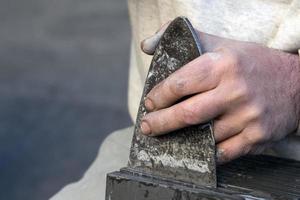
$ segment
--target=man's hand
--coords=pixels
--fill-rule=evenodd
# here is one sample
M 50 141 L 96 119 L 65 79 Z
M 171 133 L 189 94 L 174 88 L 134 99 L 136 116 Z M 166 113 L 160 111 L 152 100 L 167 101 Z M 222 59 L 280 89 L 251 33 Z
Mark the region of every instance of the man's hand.
M 298 128 L 300 116 L 300 68 L 298 55 L 291 54 L 264 47 L 257 44 L 230 40 L 217 37 L 198 32 L 200 40 L 206 53 L 184 66 L 152 89 L 145 100 L 146 107 L 150 113 L 143 118 L 141 128 L 145 135 L 155 136 L 188 126 L 206 122 L 214 118 L 214 134 L 218 150 L 217 157 L 220 164 L 247 154 L 258 154 L 274 142 L 284 138 L 287 134 L 295 132 Z M 166 24 L 153 36 L 142 42 L 142 48 L 145 53 L 152 55 L 161 36 L 168 24 Z M 185 96 L 191 96 L 183 101 L 176 103 Z

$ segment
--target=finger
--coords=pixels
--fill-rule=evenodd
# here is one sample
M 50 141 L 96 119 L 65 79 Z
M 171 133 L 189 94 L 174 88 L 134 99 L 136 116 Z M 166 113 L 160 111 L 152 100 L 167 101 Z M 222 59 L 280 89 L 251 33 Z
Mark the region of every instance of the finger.
M 141 48 L 143 52 L 149 55 L 153 55 L 158 44 L 162 36 L 167 28 L 171 22 L 172 21 L 170 21 L 165 24 L 153 35 L 148 38 L 147 38 L 141 42 Z
M 178 70 L 172 74 L 166 79 L 157 85 L 149 92 L 145 101 L 145 105 L 148 111 L 156 110 L 170 106 L 177 101 L 183 97 L 197 93 L 204 92 L 210 90 L 214 88 L 218 85 L 221 75 L 220 70 L 215 70 L 217 61 L 221 56 L 216 53 L 208 53 L 192 61 Z
M 221 92 L 215 89 L 207 92 L 196 95 L 186 100 L 172 106 L 155 112 L 149 113 L 142 119 L 141 129 L 144 134 L 154 136 L 160 135 L 182 128 L 189 126 L 194 125 L 201 123 L 206 122 L 220 115 L 225 109 L 226 105 L 223 105 L 223 100 Z
M 243 130 L 246 125 L 246 124 L 245 120 L 240 117 L 238 117 L 230 115 L 231 116 L 227 116 L 217 119 L 214 120 L 214 127 L 213 125 L 215 141 L 217 144 L 233 136 L 238 134 Z
M 229 39 L 223 38 L 205 33 L 198 31 L 197 31 L 202 47 L 203 52 L 209 52 L 214 50 L 224 44 L 234 41 Z M 141 48 L 144 53 L 151 55 L 153 55 L 158 44 L 160 40 L 160 39 L 171 22 L 172 21 L 168 21 L 166 24 L 162 25 L 160 29 L 153 35 L 148 38 L 147 38 L 141 42 Z
M 252 144 L 245 136 L 245 134 L 241 133 L 239 134 L 234 136 L 222 142 L 217 145 L 217 160 L 218 164 L 221 164 L 226 163 L 244 155 L 248 154 L 250 152 L 252 145 Z
M 256 118 L 259 113 L 251 106 L 242 106 L 235 103 L 235 107 L 232 109 L 228 108 L 225 115 L 219 117 L 214 120 L 214 135 L 216 143 L 219 143 L 243 131 L 249 124 L 253 122 Z

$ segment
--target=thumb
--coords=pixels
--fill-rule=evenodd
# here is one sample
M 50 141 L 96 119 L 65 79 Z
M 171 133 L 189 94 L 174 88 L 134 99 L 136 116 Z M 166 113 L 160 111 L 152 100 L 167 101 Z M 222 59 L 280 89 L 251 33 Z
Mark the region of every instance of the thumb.
M 211 52 L 223 45 L 230 44 L 234 43 L 234 40 L 227 39 L 212 35 L 196 30 L 201 43 L 203 52 Z M 162 36 L 172 21 L 168 21 L 168 22 L 161 26 L 161 28 L 153 35 L 147 38 L 141 42 L 141 48 L 143 52 L 149 55 L 153 55 L 158 44 Z
M 147 38 L 141 42 L 141 48 L 143 52 L 149 55 L 153 55 L 158 44 L 162 36 L 167 28 L 171 22 L 170 20 L 169 22 L 168 22 L 162 26 L 161 27 L 155 34 Z

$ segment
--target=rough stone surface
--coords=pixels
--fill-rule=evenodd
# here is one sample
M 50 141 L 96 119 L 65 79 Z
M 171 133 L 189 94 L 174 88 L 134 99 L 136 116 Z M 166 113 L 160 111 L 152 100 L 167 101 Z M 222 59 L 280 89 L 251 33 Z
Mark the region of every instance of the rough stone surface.
M 141 119 L 147 112 L 144 105 L 144 100 L 149 91 L 157 84 L 166 78 L 172 73 L 184 65 L 201 55 L 200 43 L 189 21 L 186 18 L 180 17 L 174 20 L 167 29 L 162 38 L 155 52 L 148 74 L 143 93 L 138 113 L 134 135 L 131 148 L 129 166 L 141 172 L 168 178 L 179 180 L 198 185 L 204 185 L 210 187 L 216 187 L 215 156 L 215 143 L 211 126 L 211 123 L 203 124 L 182 129 L 163 136 L 155 137 L 148 137 L 141 134 L 140 125 Z

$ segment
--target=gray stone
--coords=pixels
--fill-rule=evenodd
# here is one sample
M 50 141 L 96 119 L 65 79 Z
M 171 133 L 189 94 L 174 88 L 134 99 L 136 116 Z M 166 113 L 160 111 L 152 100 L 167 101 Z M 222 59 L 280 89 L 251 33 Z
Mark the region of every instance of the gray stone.
M 188 19 L 182 17 L 178 17 L 171 23 L 162 37 L 153 57 L 148 74 L 143 93 L 138 113 L 130 155 L 129 167 L 141 172 L 166 178 L 183 181 L 197 185 L 203 185 L 211 187 L 216 187 L 215 143 L 212 130 L 211 123 L 197 125 L 172 132 L 163 136 L 155 137 L 148 137 L 141 134 L 140 125 L 142 117 L 147 113 L 144 104 L 145 97 L 152 88 L 157 84 L 168 77 L 172 73 L 201 55 L 200 43 L 194 30 Z

